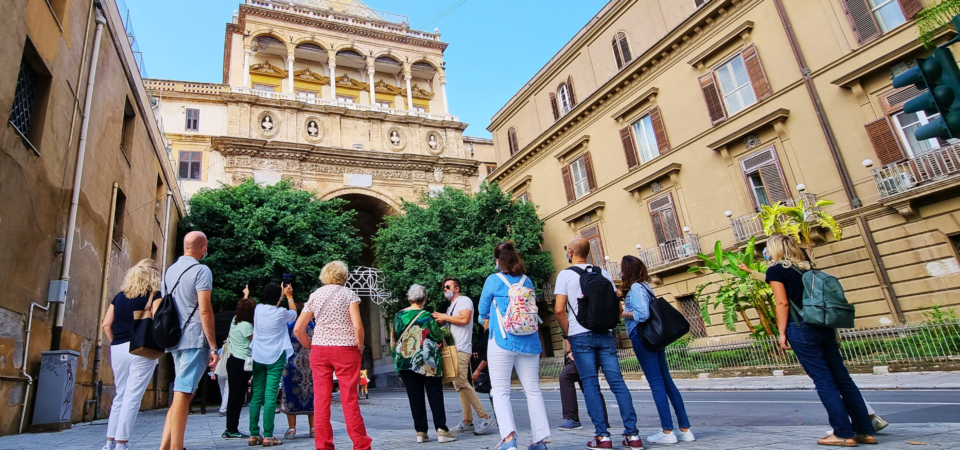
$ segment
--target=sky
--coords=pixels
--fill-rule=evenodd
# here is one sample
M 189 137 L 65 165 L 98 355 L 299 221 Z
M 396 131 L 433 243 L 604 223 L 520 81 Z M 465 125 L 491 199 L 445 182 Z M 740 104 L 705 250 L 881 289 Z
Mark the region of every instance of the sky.
M 449 44 L 445 56 L 450 112 L 469 125 L 465 132 L 468 136 L 490 137 L 487 127 L 494 114 L 560 49 L 603 7 L 607 0 L 365 0 L 370 8 L 409 16 L 412 27 L 420 29 L 454 5 L 459 5 L 427 28 L 429 32 L 439 27 L 442 40 Z M 242 0 L 125 0 L 149 77 L 190 81 L 221 83 L 225 27 Z

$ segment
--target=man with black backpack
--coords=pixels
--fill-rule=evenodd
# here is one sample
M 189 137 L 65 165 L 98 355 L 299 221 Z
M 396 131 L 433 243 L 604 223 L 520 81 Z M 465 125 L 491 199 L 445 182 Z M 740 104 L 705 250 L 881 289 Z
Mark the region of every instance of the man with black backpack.
M 182 450 L 185 430 L 191 402 L 199 382 L 209 368 L 215 368 L 219 359 L 214 326 L 214 317 L 211 299 L 212 273 L 208 267 L 199 263 L 207 254 L 207 239 L 203 232 L 195 231 L 186 234 L 184 240 L 184 255 L 168 268 L 162 282 L 163 301 L 155 303 L 154 324 L 154 336 L 174 358 L 175 376 L 173 399 L 168 409 L 160 446 L 160 450 Z
M 613 329 L 619 322 L 622 307 L 611 275 L 603 268 L 590 265 L 587 260 L 590 250 L 588 241 L 579 237 L 574 239 L 565 247 L 567 260 L 574 265 L 558 273 L 555 290 L 556 301 L 555 312 L 564 336 L 570 343 L 574 360 L 582 382 L 585 401 L 589 415 L 595 427 L 595 438 L 587 444 L 587 449 L 612 449 L 614 444 L 610 436 L 605 406 L 601 400 L 598 371 L 598 366 L 603 370 L 605 378 L 616 399 L 624 426 L 623 446 L 629 448 L 643 448 L 636 425 L 637 417 L 632 401 L 632 397 L 623 379 L 619 363 Z

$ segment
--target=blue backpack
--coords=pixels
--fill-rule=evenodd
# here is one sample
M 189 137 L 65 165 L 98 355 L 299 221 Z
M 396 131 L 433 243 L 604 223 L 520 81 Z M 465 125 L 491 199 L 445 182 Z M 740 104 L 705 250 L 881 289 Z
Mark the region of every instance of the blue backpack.
M 802 271 L 795 266 L 792 267 L 801 274 L 804 290 L 802 303 L 803 309 L 798 308 L 793 302 L 789 302 L 794 321 L 799 325 L 798 314 L 808 325 L 827 328 L 854 328 L 855 306 L 849 303 L 844 294 L 842 286 L 836 277 L 817 270 Z

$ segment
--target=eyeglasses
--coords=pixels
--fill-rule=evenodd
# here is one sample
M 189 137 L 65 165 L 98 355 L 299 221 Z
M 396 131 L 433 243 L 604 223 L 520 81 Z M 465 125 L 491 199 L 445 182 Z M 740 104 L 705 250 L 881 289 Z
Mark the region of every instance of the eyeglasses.
M 454 288 L 454 286 L 452 285 L 447 285 L 443 286 L 443 288 L 444 291 L 453 290 Z

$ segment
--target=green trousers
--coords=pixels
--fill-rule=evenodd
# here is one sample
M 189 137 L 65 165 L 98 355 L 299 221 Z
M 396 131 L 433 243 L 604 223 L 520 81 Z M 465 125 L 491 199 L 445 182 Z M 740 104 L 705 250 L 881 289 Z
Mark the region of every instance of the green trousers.
M 273 436 L 277 402 L 277 395 L 286 361 L 286 352 L 280 355 L 277 361 L 269 365 L 254 362 L 253 366 L 251 386 L 252 390 L 252 398 L 249 404 L 249 428 L 251 436 L 260 436 L 260 430 L 259 423 L 261 408 L 263 409 L 263 437 L 269 438 Z

